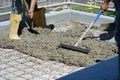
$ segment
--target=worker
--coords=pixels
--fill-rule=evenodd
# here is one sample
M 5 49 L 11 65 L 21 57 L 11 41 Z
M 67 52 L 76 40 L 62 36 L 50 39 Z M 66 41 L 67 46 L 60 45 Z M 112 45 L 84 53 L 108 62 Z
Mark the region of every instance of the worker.
M 21 29 L 19 26 L 20 23 L 22 18 L 23 18 L 25 11 L 26 10 L 28 18 L 34 21 L 36 26 L 39 27 L 48 28 L 52 30 L 54 27 L 54 25 L 52 24 L 48 25 L 46 24 L 45 13 L 45 8 L 39 8 L 38 10 L 37 4 L 37 0 L 12 0 L 12 13 L 10 15 L 10 31 L 9 35 L 10 39 L 20 39 L 20 36 L 19 38 L 18 33 L 22 33 L 21 32 L 20 28 Z M 25 1 L 27 3 L 27 7 L 25 5 Z M 27 11 L 27 9 L 28 7 L 29 11 Z M 23 13 L 23 16 L 20 15 Z M 19 28 L 19 32 L 18 30 Z
M 12 0 L 12 13 L 10 15 L 10 31 L 9 35 L 10 39 L 20 39 L 19 35 L 18 37 L 18 32 L 19 26 L 21 19 L 22 8 L 22 4 L 21 1 L 23 0 Z M 31 19 L 33 17 L 33 13 L 35 5 L 37 2 L 37 0 L 28 0 L 30 3 L 27 5 L 30 5 L 30 8 L 28 13 L 28 17 Z M 30 2 L 30 1 L 31 1 L 32 2 Z
M 53 24 L 50 24 L 48 25 L 46 24 L 46 17 L 45 16 L 46 9 L 44 7 L 38 8 L 38 5 L 37 4 L 36 5 L 34 1 L 33 2 L 30 2 L 30 0 L 26 0 L 27 3 L 29 8 L 30 7 L 30 14 L 32 9 L 33 10 L 34 9 L 34 11 L 32 11 L 32 16 L 30 17 L 30 15 L 28 14 L 29 17 L 31 18 L 34 22 L 36 27 L 48 28 L 52 30 L 54 29 L 54 25 Z M 30 3 L 32 6 L 30 6 Z M 33 6 L 35 6 L 33 7 Z M 45 1 L 45 0 L 44 1 Z M 31 3 L 32 3 L 32 4 Z M 35 5 L 34 4 L 35 4 Z
M 101 5 L 100 9 L 104 12 L 108 9 L 110 1 L 112 1 L 115 5 L 115 11 L 116 15 L 115 20 L 116 25 L 115 34 L 115 39 L 118 49 L 117 54 L 118 52 L 118 76 L 117 80 L 120 80 L 120 0 L 104 0 L 103 4 Z

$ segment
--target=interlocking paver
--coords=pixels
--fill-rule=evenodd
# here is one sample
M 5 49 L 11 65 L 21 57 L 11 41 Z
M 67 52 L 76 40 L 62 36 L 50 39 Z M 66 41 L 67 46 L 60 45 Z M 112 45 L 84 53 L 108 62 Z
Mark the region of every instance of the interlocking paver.
M 27 61 L 23 58 L 21 58 L 17 60 L 16 61 L 22 64 L 26 63 Z
M 47 80 L 51 78 L 52 77 L 48 74 L 44 74 L 43 76 L 42 74 L 42 79 Z
M 31 73 L 35 70 L 32 68 L 27 68 L 23 70 L 27 73 Z
M 6 52 L 5 52 L 0 56 L 2 56 L 7 58 L 11 56 L 11 54 Z
M 20 70 L 12 73 L 16 76 L 19 76 L 25 74 L 25 72 Z
M 9 74 L 9 73 L 3 76 L 3 77 L 7 79 L 11 79 L 15 76 L 13 74 Z
M 21 77 L 14 77 L 10 80 L 27 80 L 25 78 Z
M 29 80 L 30 78 L 31 80 L 32 76 L 31 74 L 26 74 L 21 76 L 24 77 L 24 78 Z
M 23 64 L 17 64 L 19 65 L 14 65 L 14 67 L 19 68 L 17 69 L 23 70 L 27 68 L 27 66 Z
M 0 77 L 0 80 L 7 80 L 4 78 Z
M 39 77 L 43 74 L 39 71 L 33 71 L 32 74 L 38 77 Z
M 8 58 L 12 60 L 16 60 L 22 57 L 18 56 L 14 56 L 12 55 Z
M 23 64 L 26 64 L 24 65 L 30 66 L 34 66 L 36 64 L 32 62 L 27 62 Z
M 10 68 L 6 68 L 5 70 L 11 73 L 12 73 L 18 70 L 19 69 L 17 69 L 13 67 L 8 67 Z
M 6 73 L 10 73 L 8 71 L 4 70 L 0 70 L 0 75 L 2 76 L 8 74 Z
M 15 50 L 11 49 L 3 49 L 1 48 L 0 50 L 7 52 L 15 52 Z
M 65 64 L 61 63 L 59 63 L 51 61 L 44 61 L 28 55 L 26 55 L 17 51 L 9 49 L 1 49 L 0 47 L 0 54 L 1 54 L 0 58 L 3 58 L 1 59 L 0 60 L 0 80 L 8 80 L 6 79 L 13 80 L 54 80 L 59 77 L 66 74 L 70 73 L 75 70 L 79 68 L 78 67 L 66 66 Z M 2 51 L 2 55 L 1 53 Z
M 7 64 L 12 66 L 20 64 L 14 60 L 15 61 L 11 61 L 7 62 Z
M 34 77 L 29 80 L 44 80 L 39 77 Z
M 0 55 L 2 55 L 6 53 L 8 53 L 3 50 L 0 50 Z
M 1 69 L 5 69 L 9 67 L 9 65 L 4 63 L 0 63 L 0 67 Z
M 1 63 L 6 62 L 11 60 L 4 57 L 2 57 L 0 62 L 3 62 Z
M 42 70 L 43 67 L 37 64 L 32 67 L 36 70 Z

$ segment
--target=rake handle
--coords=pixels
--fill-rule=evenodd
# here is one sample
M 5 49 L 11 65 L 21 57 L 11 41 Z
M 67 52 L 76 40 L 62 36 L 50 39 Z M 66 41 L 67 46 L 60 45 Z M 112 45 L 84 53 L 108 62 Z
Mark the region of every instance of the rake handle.
M 102 11 L 101 9 L 95 18 L 94 18 L 90 25 L 87 29 L 83 34 L 75 45 L 76 46 L 79 44 L 84 37 L 94 24 L 98 19 L 102 13 Z

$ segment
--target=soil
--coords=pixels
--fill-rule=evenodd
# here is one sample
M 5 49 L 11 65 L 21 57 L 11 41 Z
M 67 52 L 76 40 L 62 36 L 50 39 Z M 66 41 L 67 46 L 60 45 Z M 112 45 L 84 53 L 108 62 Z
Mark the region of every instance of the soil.
M 107 58 L 109 58 L 116 55 L 116 48 L 117 50 L 115 43 L 107 42 L 108 41 L 103 41 L 99 39 L 98 40 L 99 35 L 98 37 L 94 36 L 92 30 L 86 34 L 85 38 L 84 39 L 81 43 L 78 44 L 79 47 L 83 47 L 91 49 L 91 51 L 87 54 L 80 52 L 64 49 L 59 46 L 61 42 L 62 43 L 64 43 L 75 46 L 75 44 L 79 39 L 83 33 L 86 29 L 86 26 L 87 25 L 72 21 L 68 21 L 61 23 L 57 23 L 55 24 L 55 28 L 52 30 L 51 30 L 47 28 L 35 27 L 34 30 L 36 30 L 39 34 L 32 33 L 26 28 L 25 27 L 22 31 L 22 34 L 19 36 L 23 39 L 19 40 L 10 40 L 8 36 L 8 33 L 3 33 L 5 34 L 0 35 L 0 47 L 2 48 L 13 49 L 23 53 L 26 54 L 39 58 L 45 60 L 50 60 L 58 62 L 61 62 L 70 65 L 74 65 L 82 67 L 89 66 Z M 100 30 L 102 30 L 101 28 Z M 93 30 L 94 32 L 94 29 Z

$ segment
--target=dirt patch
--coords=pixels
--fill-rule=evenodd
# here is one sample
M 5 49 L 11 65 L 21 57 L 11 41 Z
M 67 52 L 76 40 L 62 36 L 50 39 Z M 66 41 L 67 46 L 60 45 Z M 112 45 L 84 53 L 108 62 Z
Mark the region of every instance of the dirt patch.
M 19 40 L 10 40 L 8 37 L 8 33 L 0 35 L 0 46 L 1 48 L 5 48 L 14 49 L 23 53 L 40 58 L 44 60 L 50 60 L 60 62 L 62 62 L 69 65 L 84 66 L 88 66 L 96 63 L 96 61 L 103 60 L 110 57 L 115 55 L 116 53 L 116 45 L 113 43 L 108 42 L 99 40 L 95 37 L 93 35 L 91 32 L 87 33 L 84 40 L 82 40 L 82 42 L 77 46 L 87 47 L 85 48 L 90 48 L 91 50 L 88 54 L 80 53 L 82 52 L 73 51 L 65 49 L 59 47 L 60 43 L 60 42 L 65 43 L 70 45 L 74 45 L 79 39 L 84 31 L 85 31 L 86 27 L 84 24 L 82 24 L 75 22 L 71 21 L 67 21 L 67 22 L 60 23 L 55 25 L 55 29 L 51 31 L 50 29 L 44 28 L 45 29 L 38 27 L 40 28 L 33 28 L 40 34 L 34 34 L 28 31 L 28 29 L 26 28 L 23 29 L 22 34 L 20 37 L 23 39 Z

